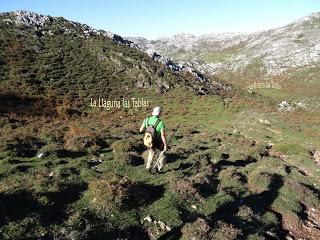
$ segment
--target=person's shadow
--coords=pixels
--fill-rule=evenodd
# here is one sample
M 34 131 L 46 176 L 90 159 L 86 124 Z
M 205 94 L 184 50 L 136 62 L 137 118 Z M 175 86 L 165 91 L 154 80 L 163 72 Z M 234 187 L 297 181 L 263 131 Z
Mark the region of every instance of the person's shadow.
M 248 196 L 243 198 L 239 198 L 232 202 L 227 203 L 221 206 L 209 217 L 211 220 L 211 224 L 214 226 L 217 221 L 222 220 L 228 224 L 232 224 L 238 227 L 243 230 L 243 234 L 241 238 L 245 239 L 248 235 L 256 233 L 263 227 L 263 223 L 258 221 L 248 222 L 241 219 L 237 214 L 241 206 L 245 205 L 251 208 L 254 214 L 258 216 L 262 216 L 269 211 L 273 213 L 277 218 L 278 222 L 277 226 L 273 226 L 277 229 L 276 235 L 281 239 L 284 239 L 287 233 L 287 231 L 282 228 L 282 218 L 280 214 L 272 210 L 271 207 L 272 204 L 279 194 L 279 189 L 283 186 L 284 182 L 282 176 L 277 174 L 272 174 L 270 177 L 270 182 L 268 186 L 268 190 L 266 190 L 260 193 L 254 194 Z M 267 235 L 263 237 L 270 238 L 271 237 Z
M 250 195 L 244 198 L 238 197 L 234 201 L 223 204 L 212 214 L 208 216 L 201 216 L 201 215 L 192 217 L 191 213 L 187 214 L 190 216 L 184 219 L 185 223 L 194 221 L 197 217 L 201 217 L 207 220 L 212 227 L 216 226 L 218 221 L 221 220 L 242 230 L 242 235 L 238 239 L 247 239 L 249 235 L 257 233 L 266 239 L 270 239 L 272 237 L 264 232 L 265 228 L 271 227 L 275 230 L 277 236 L 273 239 L 284 239 L 288 232 L 282 228 L 282 218 L 280 214 L 271 209 L 272 204 L 279 194 L 279 189 L 284 185 L 283 176 L 276 174 L 272 174 L 270 177 L 270 182 L 268 186 L 268 189 L 260 193 Z M 252 220 L 243 220 L 238 215 L 239 208 L 244 205 L 250 207 L 254 215 L 261 217 L 267 212 L 272 212 L 276 216 L 278 221 L 276 225 L 272 226 L 266 226 L 260 219 L 260 218 Z M 182 234 L 181 231 L 183 225 L 173 229 L 172 231 L 162 236 L 158 239 L 180 239 Z

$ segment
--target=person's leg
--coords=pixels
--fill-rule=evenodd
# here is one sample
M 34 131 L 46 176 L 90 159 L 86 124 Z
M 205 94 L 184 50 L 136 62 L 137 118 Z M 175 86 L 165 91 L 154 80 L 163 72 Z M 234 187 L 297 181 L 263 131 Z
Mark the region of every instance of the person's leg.
M 154 155 L 154 151 L 151 147 L 148 151 L 148 157 L 146 167 L 147 170 L 150 170 L 151 168 L 152 163 Z
M 158 164 L 157 166 L 159 173 L 165 164 L 165 153 L 160 153 L 159 155 Z
M 165 157 L 164 153 L 162 153 L 164 146 L 163 142 L 160 140 L 161 141 L 157 142 L 157 149 L 156 147 L 157 153 L 157 159 L 156 166 L 155 166 L 158 171 L 159 173 L 163 167 L 165 163 L 164 160 L 165 162 Z

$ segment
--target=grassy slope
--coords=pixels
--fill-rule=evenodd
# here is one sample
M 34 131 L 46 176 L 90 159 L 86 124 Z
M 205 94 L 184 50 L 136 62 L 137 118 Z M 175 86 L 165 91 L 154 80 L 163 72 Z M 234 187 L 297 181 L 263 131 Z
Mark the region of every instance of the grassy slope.
M 132 89 L 139 80 L 152 90 L 161 89 L 161 84 L 177 87 L 179 85 L 193 87 L 200 85 L 189 75 L 175 75 L 163 66 L 151 60 L 147 54 L 135 49 L 120 45 L 113 44 L 111 39 L 103 36 L 94 36 L 86 37 L 80 29 L 75 27 L 65 20 L 57 17 L 40 29 L 29 28 L 25 26 L 18 26 L 0 21 L 0 28 L 1 34 L 0 38 L 1 54 L 0 74 L 1 90 L 2 95 L 6 95 L 10 91 L 19 97 L 24 96 L 35 98 L 42 98 L 48 101 L 55 99 L 72 101 L 82 107 L 92 97 L 117 97 L 130 95 Z M 65 33 L 67 28 L 75 33 Z M 41 35 L 42 30 L 45 34 Z
M 206 218 L 220 237 L 219 229 L 214 227 L 216 221 L 222 220 L 241 230 L 243 238 L 271 235 L 281 236 L 282 230 L 280 214 L 298 216 L 304 213 L 303 205 L 309 208 L 319 205 L 319 199 L 314 191 L 319 188 L 319 173 L 307 150 L 320 147 L 316 137 L 307 135 L 291 126 L 279 114 L 264 114 L 270 107 L 257 99 L 242 96 L 225 106 L 219 98 L 214 96 L 199 97 L 192 94 L 177 90 L 158 96 L 139 91 L 135 94 L 150 100 L 151 106 L 163 104 L 165 110 L 164 117 L 170 134 L 170 129 L 183 122 L 173 140 L 167 158 L 168 163 L 163 174 L 151 175 L 146 173 L 143 162 L 132 165 L 125 152 L 141 155 L 144 149 L 141 143 L 141 135 L 137 134 L 137 128 L 143 118 L 151 109 L 120 111 L 97 110 L 89 113 L 87 117 L 62 119 L 54 118 L 49 121 L 42 117 L 9 116 L 1 119 L 10 121 L 1 130 L 1 142 L 7 144 L 1 160 L 1 195 L 2 203 L 10 207 L 2 212 L 3 216 L 2 228 L 3 236 L 17 237 L 18 234 L 54 236 L 73 233 L 89 237 L 102 238 L 108 236 L 137 238 L 148 231 L 159 236 L 179 235 L 184 223 L 199 217 Z M 94 189 L 90 185 L 102 177 L 110 178 L 114 173 L 120 176 L 127 176 L 131 181 L 153 187 L 153 191 L 145 193 L 152 195 L 152 201 L 112 213 L 103 210 L 92 204 Z M 32 156 L 23 157 L 24 149 L 10 140 L 14 135 L 26 143 L 33 141 L 54 151 L 59 147 L 53 144 L 61 142 L 62 147 L 69 151 L 57 157 L 54 153 L 42 159 Z M 172 186 L 173 182 L 183 179 L 195 181 L 196 175 L 201 183 L 193 184 L 204 200 L 196 200 L 186 193 L 177 194 Z M 140 221 L 148 215 L 164 222 L 175 230 L 166 233 L 158 226 L 147 223 L 141 225 Z M 75 136 L 83 136 L 102 146 L 97 150 L 91 147 L 81 149 L 81 139 Z M 259 156 L 269 142 L 273 142 L 274 155 L 264 157 Z M 104 161 L 96 167 L 90 168 L 87 162 L 95 158 L 96 153 Z M 271 126 L 258 122 L 262 118 L 271 121 Z M 61 217 L 50 217 L 50 211 L 57 211 Z M 42 147 L 34 143 L 33 150 L 40 152 Z M 126 148 L 123 144 L 128 141 L 134 144 Z M 207 174 L 210 184 L 201 178 Z M 71 197 L 65 200 L 60 194 Z M 98 139 L 105 141 L 105 145 L 99 143 Z M 91 230 L 83 232 L 85 226 Z M 67 229 L 65 233 L 61 233 L 63 227 Z M 109 201 L 101 204 L 108 206 Z M 123 150 L 123 155 L 116 155 Z M 283 153 L 285 158 L 278 157 Z M 22 198 L 28 200 L 21 203 Z
M 239 93 L 226 104 L 217 96 L 197 96 L 181 86 L 163 94 L 156 94 L 152 91 L 134 88 L 127 93 L 121 89 L 122 83 L 133 84 L 137 74 L 129 75 L 133 64 L 141 64 L 141 60 L 149 61 L 145 55 L 134 50 L 97 39 L 79 41 L 81 48 L 64 46 L 66 54 L 71 51 L 70 56 L 65 56 L 63 66 L 59 66 L 61 59 L 55 63 L 53 56 L 62 40 L 58 37 L 42 44 L 48 44 L 47 51 L 33 62 L 20 60 L 14 69 L 7 75 L 6 65 L 1 65 L 4 86 L 29 94 L 33 98 L 39 90 L 27 81 L 31 79 L 18 72 L 23 68 L 34 69 L 43 91 L 55 97 L 61 92 L 84 97 L 91 92 L 109 95 L 106 89 L 94 85 L 94 73 L 101 77 L 103 85 L 117 90 L 112 96 L 144 97 L 151 105 L 147 108 L 120 110 L 93 109 L 86 106 L 78 109 L 77 115 L 69 109 L 67 103 L 57 103 L 53 114 L 47 98 L 40 97 L 36 103 L 27 104 L 26 99 L 16 102 L 16 106 L 8 106 L 1 116 L 0 141 L 0 217 L 1 239 L 36 239 L 40 238 L 85 239 L 127 238 L 131 239 L 152 238 L 174 239 L 181 237 L 187 239 L 197 234 L 205 239 L 213 236 L 217 239 L 235 238 L 256 239 L 271 237 L 282 239 L 286 232 L 283 228 L 285 219 L 298 218 L 303 222 L 307 214 L 306 209 L 317 208 L 319 204 L 320 174 L 309 152 L 320 148 L 316 114 L 301 111 L 285 114 L 278 113 L 275 108 L 276 96 L 268 93 L 254 96 Z M 165 111 L 163 116 L 170 136 L 173 128 L 180 126 L 170 145 L 164 173 L 157 175 L 146 174 L 141 156 L 145 156 L 141 135 L 137 132 L 142 120 L 156 105 L 162 105 Z M 116 61 L 126 62 L 125 57 L 132 58 L 123 76 L 116 74 L 109 78 L 117 68 Z M 148 215 L 169 225 L 173 231 L 166 232 L 157 224 L 140 221 Z M 107 48 L 108 65 L 96 64 L 97 51 L 103 47 Z M 196 218 L 204 218 L 212 230 L 197 229 Z M 45 78 L 51 75 L 56 78 L 53 85 L 47 84 Z M 161 69 L 161 65 L 150 62 L 147 66 Z M 22 83 L 18 87 L 14 77 L 18 74 Z M 50 68 L 44 69 L 43 61 L 50 61 Z M 48 153 L 44 158 L 37 158 L 36 153 Z M 79 58 L 82 54 L 77 52 L 87 48 L 85 57 Z M 177 78 L 167 71 L 169 81 Z M 142 74 L 155 76 L 142 69 Z M 108 79 L 115 85 L 107 85 Z M 99 158 L 101 163 L 91 162 Z M 82 59 L 87 61 L 82 67 Z M 19 64 L 27 64 L 18 69 Z M 271 143 L 272 148 L 265 152 Z M 45 109 L 39 112 L 39 106 Z

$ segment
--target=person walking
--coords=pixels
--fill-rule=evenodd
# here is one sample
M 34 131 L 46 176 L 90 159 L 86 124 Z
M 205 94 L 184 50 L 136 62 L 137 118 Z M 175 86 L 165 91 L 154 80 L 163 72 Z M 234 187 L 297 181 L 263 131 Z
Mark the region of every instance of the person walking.
M 152 112 L 152 116 L 145 118 L 140 128 L 140 133 L 145 132 L 144 140 L 144 144 L 148 147 L 148 156 L 147 160 L 146 169 L 151 173 L 153 159 L 156 153 L 160 151 L 159 156 L 156 163 L 156 171 L 160 172 L 163 167 L 165 163 L 165 153 L 167 150 L 167 142 L 166 135 L 165 126 L 164 122 L 160 118 L 162 111 L 161 107 L 155 107 Z

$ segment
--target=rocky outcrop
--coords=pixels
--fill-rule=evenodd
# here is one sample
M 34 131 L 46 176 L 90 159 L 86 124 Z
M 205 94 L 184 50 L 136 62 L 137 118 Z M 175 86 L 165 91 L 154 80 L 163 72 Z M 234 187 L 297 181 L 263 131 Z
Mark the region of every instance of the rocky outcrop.
M 191 89 L 195 91 L 196 93 L 201 94 L 219 93 L 221 90 L 228 91 L 232 88 L 228 85 L 220 83 L 212 79 L 209 80 L 202 71 L 193 67 L 192 64 L 181 62 L 175 62 L 173 59 L 162 56 L 158 53 L 149 49 L 145 49 L 129 39 L 107 31 L 94 29 L 88 25 L 66 20 L 64 18 L 47 16 L 27 11 L 15 11 L 17 12 L 5 13 L 0 14 L 0 21 L 4 22 L 7 25 L 13 25 L 23 26 L 31 30 L 38 39 L 48 35 L 50 36 L 58 34 L 62 34 L 75 36 L 83 38 L 87 38 L 97 36 L 104 36 L 110 38 L 114 44 L 124 45 L 147 53 L 153 60 L 162 64 L 168 69 L 175 73 L 186 73 L 194 76 L 195 81 L 191 85 Z M 170 87 L 167 82 L 160 81 L 164 74 L 163 70 L 158 72 L 160 79 L 157 83 L 160 92 L 167 91 Z M 147 79 L 138 79 L 136 85 L 137 87 L 144 88 L 148 88 L 151 82 Z M 106 61 L 106 57 L 99 56 L 97 61 Z
M 15 12 L 15 18 L 14 22 L 18 25 L 24 25 L 30 27 L 42 27 L 48 22 L 50 22 L 50 17 L 34 13 L 33 12 L 23 11 L 20 10 Z
M 184 64 L 175 62 L 172 58 L 162 57 L 159 53 L 155 52 L 150 49 L 145 49 L 136 44 L 132 41 L 124 38 L 118 35 L 113 35 L 113 43 L 120 44 L 139 49 L 146 52 L 153 60 L 160 63 L 164 65 L 169 69 L 174 72 L 183 73 L 188 73 L 194 76 L 197 81 L 203 85 L 199 86 L 193 86 L 193 90 L 197 93 L 203 95 L 213 93 L 213 94 L 226 95 L 221 93 L 231 91 L 232 89 L 231 85 L 221 83 L 221 82 L 213 80 L 209 80 L 205 75 L 205 74 L 193 67 L 188 63 Z M 161 92 L 169 89 L 169 86 L 167 84 L 160 82 L 162 83 L 158 83 L 158 87 Z M 140 81 L 136 84 L 141 87 L 145 87 L 145 84 Z M 161 76 L 161 73 L 158 74 Z
M 288 230 L 288 234 L 286 238 L 287 240 L 300 239 L 305 239 L 316 240 L 320 238 L 320 222 L 319 218 L 320 212 L 319 208 L 306 208 L 304 205 L 304 209 L 303 213 L 304 219 L 300 219 L 293 215 L 288 215 L 288 214 L 283 216 L 283 224 L 284 228 Z
M 194 76 L 197 80 L 201 82 L 201 83 L 210 84 L 210 83 L 204 74 L 200 71 L 192 67 L 190 64 L 184 65 L 182 63 L 178 63 L 174 62 L 172 58 L 167 58 L 162 56 L 158 53 L 148 49 L 146 52 L 154 61 L 164 64 L 166 67 L 174 72 L 185 72 L 189 73 Z M 132 41 L 115 34 L 113 37 L 113 42 L 117 44 L 120 44 L 135 48 L 137 48 L 141 50 L 145 50 L 139 46 Z M 225 89 L 226 91 L 231 90 L 231 86 L 225 85 L 224 86 L 218 82 L 214 82 L 213 86 L 219 85 L 220 87 Z M 201 90 L 198 92 L 201 93 L 205 94 L 205 92 Z
M 191 74 L 197 78 L 200 82 L 204 83 L 208 83 L 208 79 L 206 78 L 204 74 L 197 70 L 189 66 L 184 65 L 177 63 L 172 60 L 172 58 L 166 58 L 155 52 L 151 51 L 147 51 L 148 55 L 155 61 L 159 62 L 165 65 L 166 67 L 175 72 L 187 72 Z
M 311 108 L 307 106 L 305 102 L 303 100 L 299 101 L 287 101 L 283 100 L 282 102 L 277 105 L 278 106 L 278 110 L 284 112 L 291 112 L 297 110 L 311 110 Z
M 97 36 L 101 35 L 106 37 L 113 38 L 114 34 L 108 31 L 100 30 L 95 29 L 87 25 L 71 21 L 64 20 L 63 18 L 47 16 L 27 11 L 19 10 L 14 12 L 8 13 L 1 13 L 0 16 L 3 16 L 2 21 L 8 25 L 15 24 L 19 26 L 22 26 L 37 30 L 36 35 L 39 37 L 43 36 L 47 34 L 52 35 L 58 33 L 49 28 L 54 24 L 56 28 L 56 30 L 59 29 L 59 33 L 68 34 L 75 34 L 82 37 Z
M 115 34 L 114 34 L 112 38 L 113 42 L 116 44 L 126 45 L 127 46 L 132 48 L 136 48 L 138 49 L 137 43 L 136 45 L 134 42 L 133 42 L 129 40 L 125 39 L 119 35 Z
M 179 34 L 169 38 L 162 38 L 154 40 L 149 40 L 142 38 L 131 38 L 131 40 L 138 44 L 142 49 L 156 52 L 167 57 L 174 56 L 175 61 L 192 64 L 193 68 L 205 73 L 216 74 L 226 70 L 231 71 L 241 71 L 251 66 L 261 70 L 261 74 L 265 76 L 274 76 L 279 75 L 289 70 L 301 67 L 317 65 L 320 61 L 320 42 L 319 38 L 320 30 L 320 13 L 315 13 L 303 18 L 283 27 L 254 33 L 228 33 L 208 34 L 197 36 L 186 34 Z

